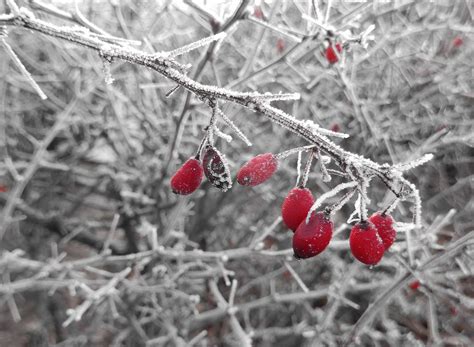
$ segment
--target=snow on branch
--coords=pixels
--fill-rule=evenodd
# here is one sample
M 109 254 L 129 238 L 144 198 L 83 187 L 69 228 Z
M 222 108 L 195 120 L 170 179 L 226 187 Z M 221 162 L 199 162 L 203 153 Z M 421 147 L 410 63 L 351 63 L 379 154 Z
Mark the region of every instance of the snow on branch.
M 221 33 L 208 37 L 207 37 L 171 51 L 162 53 L 158 53 L 164 56 L 172 57 L 176 57 L 184 54 L 201 47 L 209 44 L 214 41 L 218 41 L 223 39 L 227 36 L 226 32 L 219 32 Z
M 122 60 L 135 64 L 145 66 L 172 80 L 180 86 L 195 94 L 201 101 L 214 104 L 217 100 L 233 102 L 265 116 L 271 121 L 285 128 L 305 140 L 309 145 L 300 149 L 294 149 L 278 155 L 281 158 L 301 150 L 307 150 L 314 147 L 323 152 L 333 159 L 333 163 L 340 168 L 346 178 L 359 183 L 349 182 L 347 186 L 339 186 L 324 198 L 335 195 L 339 190 L 352 187 L 363 182 L 364 187 L 369 185 L 372 178 L 377 177 L 400 199 L 412 199 L 415 205 L 414 221 L 417 226 L 420 222 L 421 202 L 418 191 L 414 185 L 402 177 L 402 172 L 422 164 L 431 159 L 429 155 L 411 163 L 395 165 L 379 164 L 358 154 L 348 152 L 329 139 L 329 137 L 348 138 L 347 134 L 340 133 L 321 128 L 311 120 L 299 120 L 281 110 L 270 105 L 268 101 L 277 100 L 296 100 L 300 94 L 275 94 L 252 92 L 240 92 L 200 83 L 187 76 L 186 72 L 189 66 L 176 62 L 173 57 L 202 46 L 216 40 L 222 39 L 225 34 L 219 34 L 198 41 L 166 54 L 149 54 L 137 49 L 107 42 L 87 32 L 75 30 L 71 27 L 60 27 L 35 18 L 34 15 L 21 13 L 10 15 L 0 15 L 0 25 L 22 27 L 54 37 L 66 40 L 97 51 L 101 57 L 105 57 L 109 60 L 117 59 Z M 251 142 L 225 117 L 221 117 L 247 145 Z M 367 203 L 367 196 L 363 196 L 362 207 Z M 325 176 L 329 175 L 329 170 L 324 167 Z M 323 200 L 319 199 L 315 206 L 318 207 Z M 217 113 L 222 116 L 221 112 L 217 109 Z M 208 129 L 213 132 L 214 128 Z

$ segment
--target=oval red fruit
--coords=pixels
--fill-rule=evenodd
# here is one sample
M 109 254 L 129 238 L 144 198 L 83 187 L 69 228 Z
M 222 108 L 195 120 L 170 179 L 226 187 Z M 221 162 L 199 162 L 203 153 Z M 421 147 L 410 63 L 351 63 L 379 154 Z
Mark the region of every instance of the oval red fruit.
M 334 64 L 339 60 L 338 55 L 337 55 L 333 45 L 332 44 L 326 48 L 325 54 L 326 58 L 330 64 Z M 336 43 L 335 47 L 339 54 L 340 53 L 342 52 L 342 47 L 340 43 Z
M 329 244 L 332 237 L 333 229 L 333 224 L 328 215 L 322 212 L 314 213 L 313 212 L 307 224 L 305 219 L 303 220 L 296 230 L 293 236 L 293 249 L 296 258 L 308 258 L 316 256 L 326 249 Z
M 314 202 L 313 196 L 310 190 L 306 188 L 294 187 L 288 194 L 283 202 L 281 210 L 283 221 L 288 228 L 295 231 L 301 223 L 306 217 L 310 209 Z
M 417 291 L 419 288 L 421 284 L 419 280 L 415 280 L 410 283 L 409 284 L 410 289 L 414 290 L 412 291 Z
M 369 219 L 370 222 L 374 224 L 377 230 L 378 234 L 381 238 L 384 244 L 385 250 L 389 249 L 394 242 L 396 238 L 396 231 L 393 227 L 394 220 L 390 215 L 381 213 L 382 212 L 377 212 L 372 215 Z
M 178 169 L 171 179 L 171 186 L 172 190 L 175 194 L 186 195 L 193 193 L 199 186 L 202 180 L 203 176 L 203 169 L 199 160 L 194 158 L 190 158 Z
M 358 223 L 352 227 L 350 235 L 350 248 L 354 257 L 361 262 L 368 265 L 375 265 L 380 261 L 384 253 L 384 245 L 382 240 L 378 234 L 376 228 L 371 222 L 365 221 Z
M 454 47 L 458 48 L 458 47 L 462 46 L 463 42 L 464 42 L 462 38 L 458 36 L 454 38 L 452 42 Z
M 267 153 L 258 155 L 250 160 L 245 164 L 241 168 L 238 173 L 237 178 L 238 183 L 245 186 L 255 186 L 260 184 L 269 179 L 274 173 L 278 167 L 278 161 L 276 157 L 271 153 Z

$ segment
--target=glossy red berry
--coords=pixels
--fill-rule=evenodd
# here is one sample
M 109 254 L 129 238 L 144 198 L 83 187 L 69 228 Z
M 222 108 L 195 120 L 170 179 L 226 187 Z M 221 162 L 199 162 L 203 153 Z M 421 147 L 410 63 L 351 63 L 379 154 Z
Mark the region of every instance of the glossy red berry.
M 333 45 L 332 44 L 326 48 L 325 54 L 326 58 L 330 64 L 334 64 L 339 60 L 338 55 L 337 55 Z M 335 47 L 339 54 L 340 53 L 342 52 L 342 46 L 340 43 L 336 43 Z
M 193 193 L 199 186 L 202 180 L 203 176 L 203 169 L 201 165 L 200 161 L 194 158 L 190 158 L 178 169 L 171 179 L 171 186 L 172 190 L 175 194 L 186 195 Z
M 390 215 L 381 213 L 382 212 L 377 212 L 372 215 L 369 219 L 370 222 L 374 224 L 377 230 L 378 234 L 381 238 L 384 244 L 385 250 L 389 249 L 394 242 L 396 238 L 396 231 L 393 226 L 394 220 Z
M 361 262 L 368 265 L 375 265 L 380 261 L 384 253 L 384 245 L 382 239 L 378 234 L 375 226 L 370 222 L 365 221 L 358 223 L 352 227 L 350 235 L 350 248 L 354 257 Z
M 296 230 L 293 236 L 293 249 L 296 258 L 308 258 L 316 256 L 326 249 L 329 244 L 332 237 L 333 229 L 333 224 L 328 215 L 322 212 L 320 212 L 311 214 L 309 221 L 303 220 Z
M 237 180 L 239 184 L 246 186 L 255 186 L 260 184 L 269 179 L 274 173 L 278 167 L 278 161 L 276 157 L 271 153 L 264 153 L 266 154 L 261 154 L 251 159 L 245 164 L 242 166 L 237 175 Z
M 306 217 L 310 209 L 314 202 L 313 196 L 310 190 L 306 188 L 295 187 L 289 192 L 284 201 L 282 205 L 281 210 L 283 221 L 288 228 L 295 231 L 301 223 Z

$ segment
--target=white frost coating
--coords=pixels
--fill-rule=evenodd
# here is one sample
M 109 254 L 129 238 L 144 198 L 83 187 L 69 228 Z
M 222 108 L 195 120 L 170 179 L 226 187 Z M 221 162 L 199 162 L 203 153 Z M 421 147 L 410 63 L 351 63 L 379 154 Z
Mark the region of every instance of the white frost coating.
M 199 40 L 184 46 L 176 49 L 172 51 L 160 53 L 164 56 L 173 57 L 175 57 L 184 54 L 190 51 L 201 47 L 205 45 L 207 45 L 214 41 L 220 40 L 226 37 L 227 36 L 226 32 L 221 32 L 221 33 Z
M 341 191 L 345 189 L 357 186 L 357 182 L 351 181 L 353 182 L 348 182 L 340 184 L 331 190 L 321 195 L 312 206 L 309 211 L 306 218 L 306 223 L 310 223 L 309 222 L 310 215 L 320 207 L 324 201 L 336 195 Z
M 315 145 L 310 145 L 308 146 L 304 146 L 295 148 L 276 154 L 276 157 L 279 159 L 284 159 L 289 156 L 296 153 L 304 151 L 307 151 L 316 147 Z
M 221 138 L 225 140 L 225 141 L 229 143 L 233 140 L 232 136 L 229 135 L 222 132 L 218 127 L 214 125 L 214 131 L 215 135 L 216 135 Z
M 399 170 L 397 171 L 403 172 L 407 171 L 416 167 L 422 165 L 431 160 L 434 158 L 434 155 L 430 153 L 423 155 L 422 157 L 406 163 L 402 163 L 394 165 L 394 169 Z
M 347 134 L 339 132 L 335 132 L 327 129 L 322 128 L 317 124 L 312 121 L 313 120 L 305 119 L 307 120 L 303 120 L 299 121 L 300 125 L 306 128 L 312 132 L 312 133 L 317 135 L 318 134 L 334 137 L 343 138 L 347 138 L 350 136 Z
M 262 95 L 263 94 L 259 94 L 255 95 L 255 99 L 256 98 L 263 101 L 274 101 L 278 100 L 279 101 L 298 100 L 301 98 L 300 93 L 284 93 L 274 94 L 267 92 Z
M 297 161 L 297 178 L 296 183 L 297 185 L 300 181 L 301 173 L 301 169 L 302 151 L 298 152 Z
M 218 114 L 222 119 L 236 134 L 247 146 L 252 146 L 252 144 L 242 131 L 236 126 L 234 122 L 230 119 L 218 108 L 216 108 L 216 110 Z

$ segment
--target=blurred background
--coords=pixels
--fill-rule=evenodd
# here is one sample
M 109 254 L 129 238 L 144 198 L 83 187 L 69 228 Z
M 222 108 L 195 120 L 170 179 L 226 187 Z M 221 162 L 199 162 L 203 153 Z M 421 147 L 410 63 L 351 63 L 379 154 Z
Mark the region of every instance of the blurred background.
M 212 114 L 208 106 L 181 87 L 167 97 L 176 84 L 148 68 L 116 60 L 109 65 L 94 51 L 70 42 L 16 26 L 0 27 L 4 44 L 0 50 L 0 271 L 0 346 L 241 346 L 341 346 L 358 331 L 352 344 L 365 346 L 472 345 L 474 336 L 474 291 L 472 239 L 454 254 L 445 251 L 457 240 L 473 230 L 474 107 L 473 98 L 473 2 L 463 0 L 366 2 L 332 1 L 51 1 L 16 1 L 24 13 L 54 24 L 130 40 L 125 43 L 148 53 L 169 51 L 225 30 L 227 38 L 175 58 L 180 64 L 192 64 L 187 76 L 202 83 L 240 91 L 300 93 L 301 99 L 272 104 L 299 119 L 310 119 L 322 127 L 351 135 L 346 139 L 334 139 L 342 148 L 380 163 L 403 163 L 433 152 L 435 159 L 405 175 L 419 189 L 423 204 L 423 229 L 397 235 L 397 242 L 380 264 L 372 269 L 354 260 L 348 249 L 349 217 L 354 209 L 355 198 L 335 215 L 336 245 L 315 258 L 297 262 L 291 255 L 291 234 L 280 221 L 280 207 L 285 196 L 297 181 L 297 154 L 284 160 L 271 180 L 253 189 L 237 185 L 225 194 L 204 181 L 197 192 L 187 197 L 174 195 L 169 186 L 170 177 L 183 162 L 196 153 Z M 253 144 L 250 148 L 220 119 L 217 126 L 234 140 L 216 139 L 216 146 L 227 158 L 234 181 L 239 167 L 254 155 L 267 152 L 277 153 L 307 144 L 261 115 L 233 103 L 219 102 L 219 106 Z M 317 163 L 309 174 L 308 186 L 316 198 L 343 181 L 337 176 L 325 184 Z M 384 184 L 374 179 L 369 189 L 371 212 L 386 206 L 391 199 Z M 43 101 L 7 52 L 10 47 L 48 98 Z M 393 213 L 397 222 L 412 222 L 412 205 L 404 203 Z M 325 55 L 329 42 L 343 44 L 341 55 L 334 64 Z M 434 266 L 425 269 L 422 265 L 444 252 L 449 255 Z M 7 1 L 0 1 L 0 16 L 10 12 Z M 407 270 L 414 278 L 404 282 L 399 279 Z M 381 301 L 381 292 L 393 287 Z M 369 36 L 360 36 L 373 26 Z M 115 82 L 106 84 L 107 75 Z

